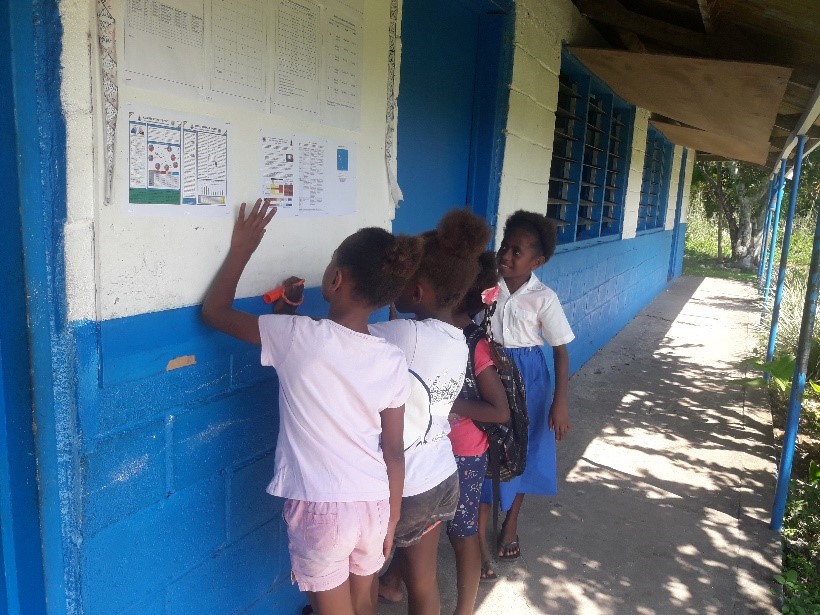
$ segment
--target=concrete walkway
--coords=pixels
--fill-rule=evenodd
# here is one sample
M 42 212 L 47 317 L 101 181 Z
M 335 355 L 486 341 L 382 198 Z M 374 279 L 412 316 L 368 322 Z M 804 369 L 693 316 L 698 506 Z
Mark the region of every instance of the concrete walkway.
M 751 354 L 756 342 L 755 325 L 760 315 L 756 292 L 746 284 L 728 281 L 687 277 L 678 279 L 570 380 L 570 405 L 573 427 L 568 439 L 559 445 L 559 497 L 527 497 L 520 522 L 521 559 L 495 564 L 501 580 L 481 587 L 476 614 L 714 614 L 779 613 L 771 576 L 779 570 L 779 537 L 768 528 L 776 468 L 770 414 L 760 391 L 746 391 L 728 382 L 743 375 L 739 363 Z M 445 537 L 440 548 L 439 569 L 443 614 L 452 613 L 456 601 L 453 553 Z M 406 613 L 406 603 L 381 607 L 380 614 Z

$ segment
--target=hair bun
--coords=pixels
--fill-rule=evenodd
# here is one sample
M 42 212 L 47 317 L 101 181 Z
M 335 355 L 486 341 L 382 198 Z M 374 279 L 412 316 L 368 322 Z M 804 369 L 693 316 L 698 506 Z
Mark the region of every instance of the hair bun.
M 465 260 L 475 258 L 485 249 L 491 235 L 490 228 L 484 219 L 476 215 L 466 208 L 460 208 L 448 212 L 440 221 L 437 228 L 437 238 L 439 245 L 453 256 Z
M 417 236 L 400 235 L 395 238 L 394 244 L 387 251 L 384 258 L 383 271 L 388 274 L 400 279 L 407 280 L 413 276 L 418 268 L 424 249 L 424 242 L 422 238 Z

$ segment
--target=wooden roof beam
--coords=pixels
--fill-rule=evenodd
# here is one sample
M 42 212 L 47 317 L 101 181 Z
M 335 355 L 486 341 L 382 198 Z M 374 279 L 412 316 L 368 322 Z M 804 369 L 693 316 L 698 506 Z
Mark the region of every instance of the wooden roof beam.
M 693 51 L 703 55 L 712 55 L 710 42 L 705 34 L 678 26 L 656 19 L 636 14 L 628 10 L 616 0 L 578 0 L 578 5 L 582 14 L 588 18 L 611 26 L 617 29 L 622 29 L 653 40 L 659 40 L 677 47 Z
M 774 126 L 790 132 L 791 133 L 795 131 L 802 116 L 792 115 L 786 115 L 778 114 L 775 121 Z M 805 134 L 810 138 L 820 138 L 820 126 L 811 125 L 806 130 Z

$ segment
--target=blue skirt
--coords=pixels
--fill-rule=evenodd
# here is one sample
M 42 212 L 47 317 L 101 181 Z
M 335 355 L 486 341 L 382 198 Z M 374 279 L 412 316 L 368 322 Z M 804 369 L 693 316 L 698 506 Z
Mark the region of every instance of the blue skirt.
M 512 359 L 519 369 L 526 386 L 526 396 L 529 419 L 529 434 L 528 451 L 525 472 L 520 476 L 500 484 L 501 492 L 501 510 L 508 511 L 517 493 L 530 494 L 557 495 L 557 469 L 555 435 L 548 425 L 548 417 L 553 398 L 553 390 L 552 380 L 543 354 L 540 347 L 524 347 L 522 348 L 503 348 L 504 352 Z M 488 478 L 483 485 L 481 501 L 485 503 L 492 503 L 492 482 Z

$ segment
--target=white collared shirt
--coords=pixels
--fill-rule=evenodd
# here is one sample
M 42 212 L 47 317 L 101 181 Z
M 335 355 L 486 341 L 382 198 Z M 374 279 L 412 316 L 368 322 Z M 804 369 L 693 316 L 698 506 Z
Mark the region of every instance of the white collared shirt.
M 539 280 L 533 273 L 525 284 L 512 295 L 502 277 L 495 312 L 492 319 L 492 330 L 495 341 L 506 347 L 514 348 L 540 346 L 546 341 L 552 347 L 564 345 L 572 341 L 575 337 L 555 292 Z

